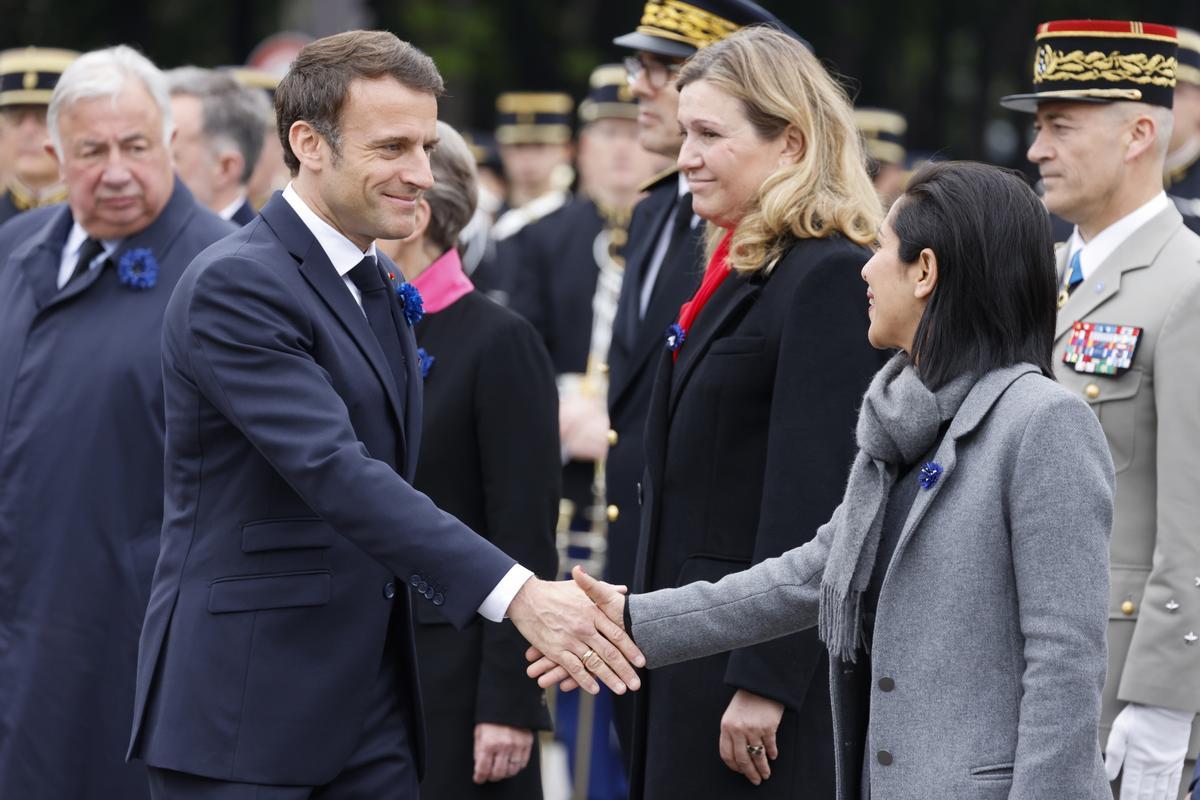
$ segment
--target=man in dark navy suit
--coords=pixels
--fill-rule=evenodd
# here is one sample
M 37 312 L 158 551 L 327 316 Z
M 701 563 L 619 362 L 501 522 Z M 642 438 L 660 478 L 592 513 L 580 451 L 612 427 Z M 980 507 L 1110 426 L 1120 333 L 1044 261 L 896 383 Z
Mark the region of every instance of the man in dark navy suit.
M 176 131 L 172 145 L 176 171 L 198 200 L 220 216 L 241 226 L 252 220 L 257 213 L 247 198 L 248 183 L 257 166 L 266 136 L 272 125 L 270 102 L 261 90 L 239 84 L 230 73 L 193 67 L 181 67 L 167 72 Z
M 163 504 L 163 398 L 160 351 L 163 314 L 175 283 L 198 252 L 235 229 L 198 204 L 173 174 L 169 147 L 171 116 L 165 81 L 154 65 L 126 46 L 84 54 L 66 70 L 49 103 L 51 149 L 68 192 L 67 203 L 27 211 L 0 227 L 0 770 L 0 797 L 36 800 L 136 800 L 149 797 L 145 766 L 124 763 L 140 629 L 158 550 Z
M 276 91 L 276 111 L 292 182 L 255 220 L 193 261 L 168 305 L 163 338 L 167 465 L 162 545 L 142 635 L 130 754 L 149 763 L 152 794 L 158 798 L 417 798 L 423 740 L 410 602 L 431 603 L 460 628 L 479 614 L 495 622 L 509 616 L 524 636 L 598 692 L 597 677 L 618 692 L 640 685 L 628 661 L 642 662 L 636 647 L 571 585 L 541 581 L 411 487 L 421 432 L 421 376 L 411 325 L 419 316 L 419 299 L 406 284 L 395 290 L 395 266 L 375 252 L 374 238 L 404 239 L 413 231 L 419 195 L 433 183 L 427 154 L 436 144 L 436 113 L 442 80 L 430 58 L 388 33 L 355 31 L 315 41 L 302 51 Z

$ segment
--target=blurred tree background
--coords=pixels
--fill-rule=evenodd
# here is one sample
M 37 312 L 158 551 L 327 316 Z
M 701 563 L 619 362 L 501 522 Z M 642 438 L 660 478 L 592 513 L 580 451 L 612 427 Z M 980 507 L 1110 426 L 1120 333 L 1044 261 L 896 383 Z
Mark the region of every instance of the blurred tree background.
M 610 40 L 635 28 L 643 6 L 642 0 L 257 0 L 251 3 L 214 0 L 0 0 L 0 49 L 32 44 L 85 50 L 121 42 L 137 46 L 163 68 L 187 64 L 207 66 L 242 64 L 257 44 L 272 33 L 288 29 L 318 36 L 357 27 L 383 27 L 430 52 L 447 78 L 449 95 L 443 102 L 443 117 L 458 126 L 491 127 L 495 94 L 506 89 L 560 89 L 581 97 L 591 68 L 600 63 L 619 60 L 624 54 Z M 998 97 L 1028 88 L 1032 59 L 1032 36 L 1037 23 L 1049 19 L 1093 18 L 1136 19 L 1200 28 L 1200 0 L 973 0 L 844 0 L 822 3 L 768 0 L 763 3 L 810 41 L 819 57 L 842 78 L 858 104 L 893 108 L 908 115 L 910 151 L 943 157 L 974 158 L 1023 167 L 1030 119 L 999 108 Z

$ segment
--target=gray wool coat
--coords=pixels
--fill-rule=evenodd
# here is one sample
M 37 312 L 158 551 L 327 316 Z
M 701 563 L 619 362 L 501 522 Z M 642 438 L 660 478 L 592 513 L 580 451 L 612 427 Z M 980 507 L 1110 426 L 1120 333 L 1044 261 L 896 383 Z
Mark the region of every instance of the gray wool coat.
M 1098 738 L 1101 692 L 1105 680 L 1108 589 L 1108 539 L 1112 522 L 1113 468 L 1103 430 L 1084 402 L 1025 363 L 986 374 L 970 391 L 933 458 L 944 470 L 934 486 L 917 494 L 884 579 L 874 628 L 866 751 L 870 763 L 871 797 L 883 800 L 1102 800 L 1112 800 L 1103 771 Z M 713 584 L 705 582 L 629 597 L 630 632 L 654 668 L 768 640 L 816 625 L 822 576 L 834 528 L 825 524 L 810 543 Z M 840 743 L 847 726 L 847 702 L 833 680 L 834 735 Z M 862 763 L 849 763 L 838 746 L 839 800 L 856 800 L 844 790 Z

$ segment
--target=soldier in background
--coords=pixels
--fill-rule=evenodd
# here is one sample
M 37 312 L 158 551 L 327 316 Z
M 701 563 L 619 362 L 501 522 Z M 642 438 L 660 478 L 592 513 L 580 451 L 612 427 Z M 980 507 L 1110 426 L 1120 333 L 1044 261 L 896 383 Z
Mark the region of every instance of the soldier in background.
M 66 199 L 66 188 L 61 181 L 57 161 L 48 151 L 50 140 L 46 120 L 46 113 L 54 87 L 62 73 L 78 54 L 67 50 L 28 47 L 0 53 L 0 108 L 7 147 L 0 155 L 7 163 L 0 165 L 0 173 L 5 179 L 0 196 L 0 223 L 23 211 L 59 203 Z
M 172 145 L 176 172 L 192 192 L 197 200 L 224 219 L 242 226 L 252 220 L 257 213 L 247 196 L 247 185 L 262 152 L 267 130 L 273 123 L 273 112 L 266 97 L 261 91 L 240 85 L 232 76 L 222 72 L 188 66 L 167 71 L 175 130 Z
M 865 151 L 869 157 L 868 170 L 884 208 L 888 209 L 903 192 L 907 181 L 905 136 L 907 129 L 907 121 L 903 115 L 895 111 L 876 108 L 856 108 L 854 113 L 856 124 L 863 138 Z
M 571 198 L 570 187 L 575 178 L 572 167 L 572 115 L 574 103 L 569 95 L 561 93 L 509 92 L 497 97 L 498 124 L 494 133 L 506 180 L 508 194 L 490 230 L 490 236 L 495 245 L 494 255 L 486 255 L 472 277 L 478 288 L 500 303 L 508 304 L 519 266 L 518 256 L 507 242 L 524 227 L 541 219 L 566 204 Z
M 649 178 L 660 160 L 638 146 L 637 106 L 627 85 L 625 69 L 619 65 L 604 65 L 592 72 L 588 97 L 579 106 L 579 172 L 583 191 L 578 198 L 507 239 L 500 247 L 514 259 L 514 280 L 511 307 L 532 322 L 546 344 L 558 376 L 560 399 L 559 415 L 564 464 L 564 498 L 571 502 L 574 529 L 603 531 L 606 513 L 602 477 L 596 475 L 596 464 L 604 458 L 610 440 L 606 406 L 607 376 L 604 371 L 624 269 L 623 249 L 639 185 Z
M 1200 232 L 1200 33 L 1180 27 L 1178 31 L 1177 81 L 1175 89 L 1173 110 L 1174 122 L 1164 169 L 1164 183 L 1167 191 L 1183 215 L 1185 223 L 1194 231 Z

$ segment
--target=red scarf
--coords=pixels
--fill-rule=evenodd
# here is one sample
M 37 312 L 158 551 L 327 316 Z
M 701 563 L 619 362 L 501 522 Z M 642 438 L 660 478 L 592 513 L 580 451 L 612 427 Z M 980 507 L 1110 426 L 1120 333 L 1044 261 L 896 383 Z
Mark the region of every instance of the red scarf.
M 728 261 L 728 257 L 733 230 L 729 229 L 726 233 L 713 253 L 707 266 L 701 284 L 692 298 L 681 306 L 678 324 L 683 333 L 683 342 L 685 343 L 691 326 L 711 297 L 731 273 Z M 673 353 L 673 359 L 678 360 L 678 347 Z

